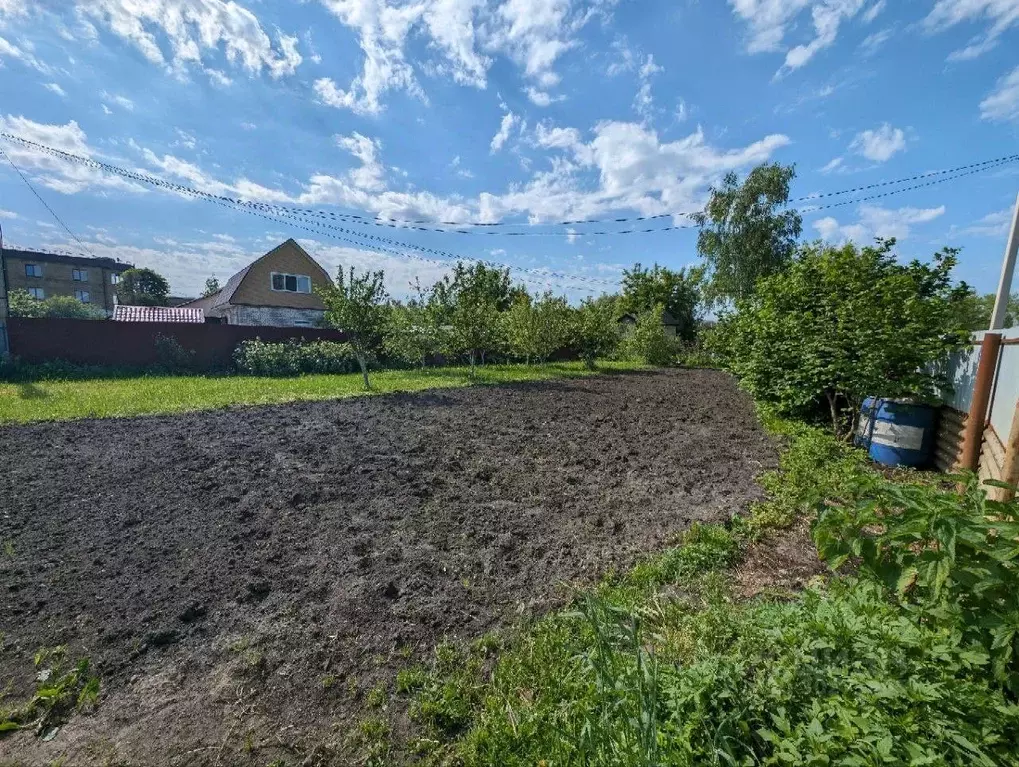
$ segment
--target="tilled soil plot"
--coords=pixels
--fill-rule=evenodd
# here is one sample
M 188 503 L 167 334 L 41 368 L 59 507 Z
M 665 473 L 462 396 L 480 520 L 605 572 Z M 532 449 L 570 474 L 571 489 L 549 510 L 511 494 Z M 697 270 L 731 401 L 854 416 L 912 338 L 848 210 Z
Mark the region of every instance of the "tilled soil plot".
M 95 712 L 75 716 L 48 742 L 25 732 L 0 740 L 0 763 L 44 764 L 63 756 L 66 764 L 199 765 L 355 763 L 347 735 L 366 712 L 366 691 L 379 684 L 390 687 L 396 670 L 428 656 L 442 637 L 471 637 L 567 601 L 566 583 L 588 583 L 668 544 L 695 520 L 725 520 L 759 493 L 754 477 L 777 456 L 744 397 L 725 374 L 701 370 L 676 371 L 208 412 L 177 416 L 44 424 L 0 429 L 0 539 L 0 687 L 13 680 L 13 697 L 29 694 L 34 682 L 33 655 L 38 648 L 66 644 L 71 657 L 89 657 L 102 680 L 103 692 Z M 399 703 L 385 713 L 400 727 Z

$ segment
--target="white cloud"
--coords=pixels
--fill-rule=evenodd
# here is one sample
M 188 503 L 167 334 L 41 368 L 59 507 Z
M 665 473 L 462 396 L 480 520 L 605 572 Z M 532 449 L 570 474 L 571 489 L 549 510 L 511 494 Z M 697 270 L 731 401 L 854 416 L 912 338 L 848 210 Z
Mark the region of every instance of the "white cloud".
M 871 23 L 883 12 L 886 7 L 886 0 L 878 0 L 862 14 L 862 21 L 867 24 Z
M 22 15 L 27 12 L 27 7 L 24 0 L 0 0 L 0 16 L 11 16 Z
M 544 91 L 528 86 L 525 90 L 528 99 L 537 106 L 542 107 L 546 107 L 553 103 L 566 100 L 564 95 L 553 96 Z
M 30 52 L 11 43 L 3 37 L 0 37 L 0 63 L 5 58 L 11 58 L 19 60 L 26 65 L 29 66 L 43 74 L 51 74 L 51 69 L 45 64 L 34 57 Z
M 828 216 L 815 221 L 813 225 L 822 238 L 836 242 L 853 241 L 859 244 L 868 244 L 875 238 L 895 238 L 901 241 L 910 235 L 912 226 L 932 221 L 943 215 L 946 210 L 945 206 L 934 208 L 924 209 L 905 207 L 893 210 L 871 205 L 861 205 L 858 209 L 858 222 L 851 224 L 841 225 L 835 217 Z
M 876 130 L 867 130 L 857 134 L 850 145 L 850 150 L 874 162 L 885 162 L 898 152 L 906 150 L 906 140 L 904 132 L 900 129 L 894 128 L 886 122 Z
M 1003 33 L 1019 23 L 1019 0 L 938 0 L 922 24 L 928 33 L 940 32 L 961 23 L 985 20 L 989 24 L 982 35 L 972 38 L 967 46 L 951 53 L 948 59 L 955 60 L 962 60 L 974 58 L 995 47 Z
M 233 81 L 222 71 L 214 69 L 207 69 L 206 73 L 209 79 L 212 84 L 221 87 L 227 87 L 231 85 Z
M 834 158 L 819 170 L 822 173 L 827 174 L 841 169 L 844 163 L 844 157 L 837 157 Z
M 508 139 L 512 130 L 519 120 L 518 116 L 511 112 L 506 112 L 502 118 L 498 132 L 494 135 L 490 143 L 490 152 L 493 154 L 501 150 Z
M 178 71 L 186 71 L 191 64 L 203 68 L 203 56 L 221 47 L 228 61 L 252 74 L 267 71 L 274 79 L 294 73 L 302 60 L 296 46 L 297 38 L 278 32 L 275 46 L 253 13 L 232 0 L 77 0 L 76 6 L 79 13 L 94 20 L 133 45 L 151 62 Z M 164 54 L 163 45 L 169 49 L 169 55 Z M 162 32 L 162 40 L 157 38 L 157 32 Z
M 999 79 L 994 90 L 980 103 L 981 117 L 986 120 L 1004 121 L 1013 120 L 1019 120 L 1019 67 L 1016 67 L 1012 72 Z
M 106 91 L 100 91 L 100 98 L 107 104 L 115 105 L 126 111 L 134 111 L 135 105 L 132 100 L 124 96 L 110 93 Z
M 22 170 L 46 187 L 65 194 L 75 193 L 89 188 L 143 191 L 142 187 L 121 177 L 62 160 L 11 141 L 4 150 Z M 33 142 L 85 157 L 92 157 L 97 153 L 88 145 L 86 133 L 73 120 L 64 125 L 38 123 L 24 117 L 8 115 L 7 117 L 0 116 L 0 129 Z
M 469 169 L 462 167 L 462 162 L 461 157 L 457 154 L 450 163 L 450 167 L 455 171 L 456 175 L 462 178 L 469 179 L 474 178 L 474 173 L 469 170 Z
M 987 214 L 971 225 L 957 230 L 959 234 L 1000 238 L 1007 236 L 1012 221 L 1013 211 L 1012 207 L 1004 209 Z
M 746 49 L 751 53 L 786 51 L 785 61 L 778 74 L 784 74 L 800 68 L 805 65 L 820 51 L 831 46 L 836 40 L 841 24 L 860 14 L 866 4 L 866 0 L 728 0 L 733 11 L 748 27 L 750 33 Z M 814 36 L 809 42 L 788 48 L 784 45 L 787 33 L 795 27 L 799 15 L 809 8 Z M 871 21 L 880 11 L 871 6 L 863 15 L 865 21 Z
M 650 121 L 653 117 L 654 111 L 653 98 L 651 90 L 651 77 L 663 71 L 662 67 L 655 64 L 653 56 L 649 54 L 639 69 L 639 87 L 633 102 L 633 108 L 643 120 Z
M 494 3 L 483 0 L 415 0 L 395 5 L 383 0 L 319 0 L 345 26 L 356 32 L 364 58 L 361 70 L 345 88 L 325 77 L 315 84 L 321 103 L 363 114 L 377 114 L 384 108 L 383 97 L 388 91 L 403 90 L 425 100 L 412 63 L 407 59 L 406 46 L 411 37 L 424 39 L 436 59 L 423 64 L 427 72 L 449 76 L 458 84 L 484 89 L 494 56 L 501 55 L 516 63 L 528 84 L 525 90 L 536 105 L 557 100 L 548 91 L 560 82 L 554 67 L 561 54 L 577 46 L 576 34 L 596 13 L 605 0 L 503 0 Z
M 378 141 L 369 138 L 359 133 L 355 132 L 349 136 L 338 135 L 334 137 L 338 146 L 348 151 L 361 162 L 361 166 L 350 171 L 347 176 L 356 188 L 369 191 L 382 191 L 386 186 L 384 181 L 385 169 L 379 160 L 378 155 L 381 145 Z
M 892 36 L 893 32 L 892 28 L 884 28 L 873 33 L 867 36 L 860 45 L 860 49 L 865 56 L 870 56 L 877 52 Z
M 11 220 L 19 218 L 18 214 L 8 210 L 0 209 L 0 219 L 11 219 Z
M 110 115 L 112 114 L 112 110 L 104 103 L 100 104 L 100 105 L 105 115 Z
M 59 84 L 55 83 L 46 83 L 43 87 L 49 90 L 62 98 L 65 98 L 67 94 L 64 90 Z

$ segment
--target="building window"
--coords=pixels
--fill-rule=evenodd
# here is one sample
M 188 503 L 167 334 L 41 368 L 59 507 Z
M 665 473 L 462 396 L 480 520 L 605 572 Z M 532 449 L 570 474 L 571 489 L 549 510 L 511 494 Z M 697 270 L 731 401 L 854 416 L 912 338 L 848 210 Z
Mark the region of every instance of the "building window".
M 75 290 L 75 298 L 84 303 L 90 303 L 90 292 L 86 290 Z
M 25 264 L 25 273 L 27 277 L 43 277 L 41 265 L 37 264 Z
M 72 281 L 88 282 L 88 271 L 85 269 L 72 269 Z
M 271 273 L 271 289 L 275 291 L 293 292 L 311 294 L 311 281 L 310 276 L 279 273 Z
M 120 280 L 120 275 L 116 273 L 114 273 L 110 275 L 110 282 L 113 286 L 114 285 L 118 284 Z
M 41 300 L 45 299 L 45 293 L 42 288 L 34 287 L 29 287 L 27 290 L 32 297 L 36 299 Z

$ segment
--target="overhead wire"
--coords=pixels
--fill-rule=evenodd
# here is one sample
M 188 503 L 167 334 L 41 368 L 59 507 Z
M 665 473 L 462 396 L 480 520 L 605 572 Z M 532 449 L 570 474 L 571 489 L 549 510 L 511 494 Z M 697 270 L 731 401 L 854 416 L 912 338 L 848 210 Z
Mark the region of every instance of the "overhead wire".
M 293 209 L 283 206 L 272 206 L 214 194 L 145 174 L 132 171 L 104 162 L 66 152 L 0 131 L 0 138 L 12 140 L 64 159 L 80 163 L 93 168 L 107 171 L 128 179 L 156 186 L 183 195 L 214 202 L 223 206 L 254 213 L 273 214 L 323 227 L 350 237 L 356 237 L 366 241 L 352 243 L 364 247 L 379 248 L 379 243 L 405 248 L 454 260 L 477 262 L 494 267 L 539 276 L 542 280 L 560 279 L 589 284 L 601 287 L 615 287 L 619 282 L 549 270 L 529 268 L 458 254 L 442 249 L 415 245 L 397 240 L 320 222 L 312 222 L 294 213 Z M 331 235 L 318 228 L 315 233 Z M 279 223 L 284 223 L 278 219 L 269 219 Z M 344 238 L 334 237 L 349 242 L 353 241 Z M 438 262 L 448 267 L 448 262 Z
M 551 223 L 533 222 L 522 223 L 506 222 L 463 222 L 396 219 L 253 201 L 208 193 L 202 193 L 231 205 L 248 207 L 279 215 L 332 219 L 347 223 L 448 234 L 484 234 L 516 237 L 527 236 L 604 236 L 666 232 L 697 227 L 696 223 L 660 227 L 578 232 L 509 232 L 493 229 L 499 227 L 571 226 L 589 224 L 631 223 L 694 216 L 698 211 L 656 214 L 648 216 L 569 220 Z M 947 182 L 1017 161 L 1019 153 L 964 165 L 836 191 L 808 195 L 790 200 L 791 203 L 829 198 L 931 178 L 936 180 L 861 198 L 819 206 L 806 207 L 802 212 L 812 212 L 886 197 Z M 156 185 L 184 193 L 190 188 L 107 163 L 60 150 L 5 132 L 0 132 L 0 137 L 70 161 L 83 164 L 134 180 Z M 478 232 L 465 228 L 448 229 L 438 227 L 475 227 L 485 229 Z
M 58 223 L 84 250 L 88 250 L 77 235 L 75 234 L 39 193 L 31 182 L 14 162 L 12 158 L 0 147 L 0 152 L 33 194 Z M 88 252 L 94 258 L 94 253 Z

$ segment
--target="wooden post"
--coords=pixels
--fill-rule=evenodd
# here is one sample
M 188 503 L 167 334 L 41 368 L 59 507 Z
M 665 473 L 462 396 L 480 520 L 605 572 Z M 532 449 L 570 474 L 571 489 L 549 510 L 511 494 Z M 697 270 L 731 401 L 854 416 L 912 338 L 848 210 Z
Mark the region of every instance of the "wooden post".
M 967 419 L 960 465 L 963 470 L 975 471 L 978 469 L 982 441 L 993 382 L 998 360 L 1001 342 L 1001 333 L 986 332 L 983 337 L 970 409 Z
M 1017 402 L 1012 421 L 1009 436 L 1006 444 L 1002 475 L 1002 481 L 1014 485 L 1019 485 L 1019 402 Z M 1015 490 L 1002 490 L 1002 496 L 999 500 L 1008 501 L 1015 497 Z

